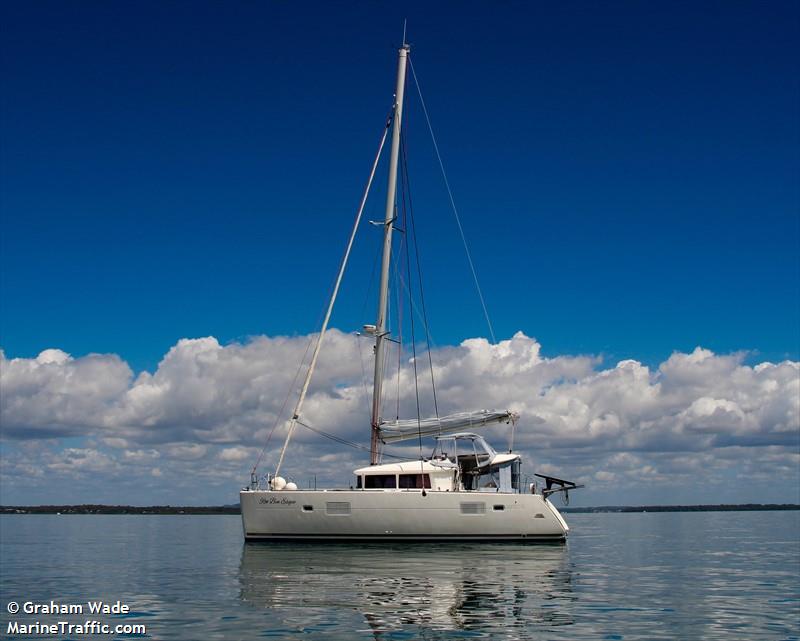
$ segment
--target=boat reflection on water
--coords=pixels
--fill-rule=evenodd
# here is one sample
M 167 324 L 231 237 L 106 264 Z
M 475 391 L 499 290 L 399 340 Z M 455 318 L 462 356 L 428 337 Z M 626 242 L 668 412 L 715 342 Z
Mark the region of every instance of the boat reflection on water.
M 572 624 L 573 579 L 566 546 L 481 545 L 479 549 L 469 545 L 348 546 L 344 545 L 265 545 L 244 543 L 240 571 L 241 599 L 255 607 L 270 609 L 274 623 L 282 627 L 275 631 L 311 633 L 347 623 L 355 631 L 377 638 L 400 631 L 414 635 L 424 630 L 463 631 L 486 634 L 502 631 L 505 637 L 513 627 L 521 631 L 532 624 L 546 627 Z

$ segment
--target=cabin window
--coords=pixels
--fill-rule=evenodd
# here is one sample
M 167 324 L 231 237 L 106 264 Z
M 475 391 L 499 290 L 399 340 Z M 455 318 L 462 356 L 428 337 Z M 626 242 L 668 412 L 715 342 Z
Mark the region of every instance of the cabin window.
M 393 475 L 365 475 L 364 480 L 366 489 L 394 489 L 397 487 L 396 482 L 396 475 L 392 474 Z
M 494 467 L 483 471 L 484 472 L 477 477 L 476 489 L 487 491 L 497 490 L 500 486 L 499 472 L 498 468 Z
M 313 506 L 311 505 L 303 505 L 302 509 L 304 513 L 305 512 L 312 512 L 313 510 Z
M 493 506 L 494 511 L 503 511 L 505 510 L 505 506 L 501 504 L 498 504 Z
M 513 490 L 517 492 L 521 492 L 520 479 L 520 459 L 516 459 L 512 464 L 511 471 L 511 483 Z
M 460 510 L 462 514 L 480 515 L 485 514 L 485 503 L 481 502 L 462 502 L 460 505 Z
M 362 478 L 361 476 L 357 476 L 357 480 L 356 487 L 358 489 L 362 489 Z
M 422 488 L 431 489 L 431 483 L 429 474 L 399 474 L 399 488 L 402 489 L 424 489 Z

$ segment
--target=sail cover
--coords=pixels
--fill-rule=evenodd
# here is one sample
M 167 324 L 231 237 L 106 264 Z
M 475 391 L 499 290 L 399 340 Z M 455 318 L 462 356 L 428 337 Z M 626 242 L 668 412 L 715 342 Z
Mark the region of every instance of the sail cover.
M 515 422 L 518 418 L 518 414 L 510 411 L 484 410 L 457 413 L 439 418 L 435 417 L 420 419 L 408 419 L 384 422 L 380 426 L 380 438 L 385 443 L 396 442 L 413 438 L 457 432 L 466 428 L 473 429 L 496 423 L 506 423 Z

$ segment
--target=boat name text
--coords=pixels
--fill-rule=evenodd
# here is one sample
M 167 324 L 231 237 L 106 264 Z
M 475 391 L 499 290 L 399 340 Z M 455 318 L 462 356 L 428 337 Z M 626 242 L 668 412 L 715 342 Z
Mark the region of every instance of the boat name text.
M 267 504 L 271 505 L 276 504 L 284 505 L 288 506 L 295 505 L 298 501 L 286 498 L 268 497 L 269 498 L 263 497 L 259 499 L 259 504 Z

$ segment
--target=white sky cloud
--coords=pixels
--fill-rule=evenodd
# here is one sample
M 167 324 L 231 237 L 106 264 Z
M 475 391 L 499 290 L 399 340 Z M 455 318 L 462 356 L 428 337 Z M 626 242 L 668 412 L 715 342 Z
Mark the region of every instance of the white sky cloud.
M 527 455 L 527 472 L 544 471 L 591 485 L 585 496 L 607 503 L 674 502 L 722 502 L 739 495 L 739 501 L 799 501 L 800 362 L 745 364 L 746 353 L 718 355 L 704 349 L 674 354 L 654 369 L 630 359 L 605 368 L 596 356 L 543 357 L 538 341 L 520 333 L 494 346 L 480 337 L 432 353 L 440 413 L 479 408 L 513 409 L 521 414 L 514 447 Z M 275 422 L 294 380 L 293 390 L 264 457 L 267 471 L 274 463 L 300 383 L 294 376 L 309 344 L 309 336 L 256 338 L 244 344 L 220 345 L 216 338 L 182 339 L 168 351 L 154 373 L 135 374 L 119 356 L 94 354 L 76 358 L 52 348 L 31 359 L 6 359 L 0 351 L 0 417 L 2 425 L 2 501 L 31 502 L 50 483 L 64 478 L 62 501 L 75 502 L 76 489 L 86 501 L 105 491 L 107 481 L 139 498 L 114 502 L 154 502 L 159 496 L 189 503 L 234 502 Z M 304 422 L 359 443 L 369 443 L 369 404 L 360 360 L 369 369 L 370 346 L 334 329 L 329 334 L 303 414 Z M 311 478 L 345 484 L 365 455 L 330 442 L 300 427 L 285 468 L 303 487 Z M 412 368 L 405 358 L 399 379 L 401 413 L 409 417 L 416 406 Z M 419 383 L 424 414 L 434 411 L 426 356 L 419 359 Z M 397 357 L 385 390 L 384 415 L 392 418 L 398 404 Z M 508 430 L 495 427 L 486 434 L 499 450 L 507 447 Z M 749 492 L 742 493 L 742 474 L 750 474 Z M 415 444 L 404 448 L 411 456 L 418 456 Z

